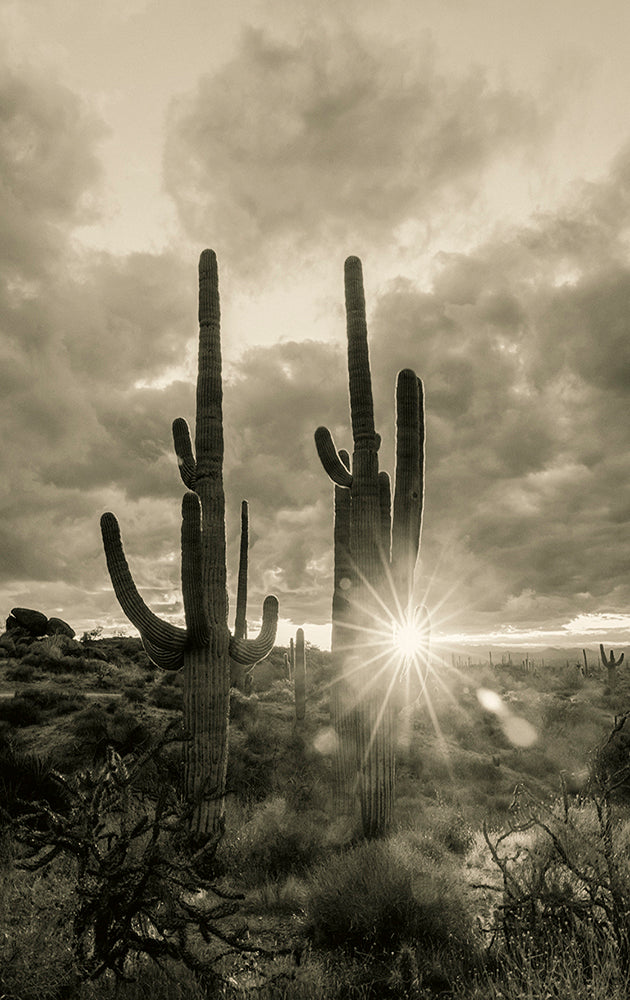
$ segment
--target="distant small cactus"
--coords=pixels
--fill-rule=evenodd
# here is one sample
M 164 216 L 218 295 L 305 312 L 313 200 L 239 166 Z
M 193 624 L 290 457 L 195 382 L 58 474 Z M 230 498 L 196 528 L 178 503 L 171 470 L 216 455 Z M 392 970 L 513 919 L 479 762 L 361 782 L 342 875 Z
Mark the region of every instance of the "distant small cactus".
M 296 635 L 295 649 L 294 672 L 295 701 L 296 721 L 298 725 L 304 722 L 306 710 L 306 676 L 305 643 L 304 632 L 302 628 L 298 628 Z
M 603 665 L 607 668 L 608 678 L 608 686 L 611 693 L 614 693 L 616 686 L 616 668 L 621 665 L 624 659 L 624 653 L 621 653 L 618 659 L 615 658 L 613 650 L 611 648 L 609 657 L 607 660 L 603 644 L 600 644 L 600 654 Z

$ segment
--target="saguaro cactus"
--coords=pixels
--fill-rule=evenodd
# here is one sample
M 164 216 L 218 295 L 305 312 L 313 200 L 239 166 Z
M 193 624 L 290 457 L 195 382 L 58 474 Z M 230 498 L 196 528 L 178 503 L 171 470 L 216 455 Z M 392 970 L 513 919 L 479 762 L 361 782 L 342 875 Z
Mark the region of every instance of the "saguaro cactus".
M 230 635 L 227 622 L 226 549 L 223 480 L 223 441 L 220 321 L 217 264 L 214 252 L 206 249 L 199 260 L 199 353 L 196 398 L 195 452 L 186 421 L 179 417 L 173 424 L 173 438 L 181 475 L 188 490 L 182 502 L 182 586 L 186 628 L 179 628 L 154 616 L 138 593 L 124 555 L 118 524 L 112 512 L 101 517 L 102 534 L 109 572 L 120 606 L 141 635 L 147 653 L 158 667 L 184 671 L 184 726 L 190 737 L 185 746 L 184 773 L 185 794 L 191 806 L 191 833 L 194 839 L 210 848 L 219 840 L 224 824 L 224 802 L 228 741 L 230 658 L 240 664 L 254 664 L 273 648 L 279 608 L 275 596 L 265 598 L 260 636 L 250 641 L 240 634 Z
M 299 727 L 304 722 L 306 710 L 306 674 L 305 641 L 304 632 L 302 628 L 298 628 L 296 634 L 294 657 L 294 673 L 295 707 L 296 721 Z
M 289 681 L 293 680 L 295 672 L 295 646 L 293 638 L 291 638 L 288 652 L 285 652 L 284 657 L 285 668 L 286 668 Z
M 395 781 L 395 718 L 402 701 L 417 695 L 422 679 L 416 671 L 407 669 L 410 660 L 394 655 L 393 629 L 408 629 L 418 618 L 413 609 L 413 584 L 422 524 L 424 486 L 424 396 L 422 383 L 410 369 L 399 372 L 396 389 L 396 467 L 393 512 L 389 474 L 378 471 L 379 436 L 375 430 L 361 262 L 354 256 L 345 262 L 345 277 L 350 405 L 354 448 L 351 464 L 345 452 L 338 452 L 328 429 L 320 426 L 315 433 L 316 447 L 325 470 L 335 485 L 335 574 L 333 604 L 333 659 L 339 675 L 331 698 L 333 719 L 344 760 L 337 767 L 337 780 L 346 785 L 351 772 L 357 768 L 364 835 L 369 837 L 383 834 L 391 824 Z M 428 629 L 425 610 L 420 615 Z M 348 761 L 354 747 L 354 761 Z
M 624 659 L 624 653 L 621 653 L 618 659 L 615 659 L 614 652 L 611 648 L 609 658 L 606 658 L 606 656 L 603 644 L 600 644 L 600 654 L 603 665 L 607 668 L 608 684 L 611 693 L 614 693 L 616 686 L 616 668 L 621 665 Z

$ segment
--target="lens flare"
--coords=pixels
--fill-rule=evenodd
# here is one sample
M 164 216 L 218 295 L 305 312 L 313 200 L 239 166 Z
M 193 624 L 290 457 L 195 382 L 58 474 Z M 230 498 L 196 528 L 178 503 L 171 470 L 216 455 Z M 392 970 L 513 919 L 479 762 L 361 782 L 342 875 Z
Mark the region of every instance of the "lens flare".
M 399 653 L 404 659 L 411 659 L 424 651 L 427 645 L 427 636 L 426 629 L 421 626 L 414 620 L 399 623 L 395 622 L 393 628 L 393 644 L 395 651 Z

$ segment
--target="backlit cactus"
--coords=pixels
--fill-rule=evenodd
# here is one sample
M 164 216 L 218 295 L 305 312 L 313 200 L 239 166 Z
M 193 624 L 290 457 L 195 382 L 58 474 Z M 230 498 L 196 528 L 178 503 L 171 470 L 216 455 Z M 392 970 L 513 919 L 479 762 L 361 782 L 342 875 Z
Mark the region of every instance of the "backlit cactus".
M 335 485 L 335 554 L 332 645 L 337 681 L 332 691 L 331 708 L 340 754 L 336 767 L 337 801 L 347 798 L 349 782 L 358 782 L 364 834 L 369 837 L 383 834 L 391 824 L 395 781 L 395 720 L 402 703 L 418 695 L 423 679 L 418 669 L 401 670 L 402 659 L 392 655 L 394 627 L 407 628 L 418 618 L 413 608 L 413 584 L 422 524 L 424 485 L 424 407 L 422 383 L 410 369 L 399 372 L 396 389 L 396 469 L 393 511 L 389 476 L 377 468 L 380 437 L 375 430 L 361 262 L 352 256 L 345 263 L 345 277 L 350 405 L 354 448 L 351 464 L 346 453 L 337 451 L 329 431 L 320 426 L 315 433 L 316 447 L 325 470 Z M 427 613 L 422 608 L 421 616 L 428 631 Z
M 296 721 L 299 727 L 304 721 L 306 710 L 306 674 L 305 641 L 304 632 L 302 628 L 297 628 L 294 655 L 294 671 L 295 709 Z
M 617 660 L 615 657 L 613 651 L 611 648 L 609 658 L 607 658 L 605 652 L 603 644 L 600 644 L 600 654 L 603 665 L 607 668 L 608 687 L 613 694 L 616 687 L 616 668 L 621 665 L 624 659 L 624 653 L 622 652 Z
M 233 637 L 227 625 L 228 603 L 226 584 L 226 542 L 223 481 L 223 437 L 220 320 L 217 265 L 214 251 L 204 250 L 199 260 L 199 348 L 196 399 L 196 428 L 194 453 L 187 423 L 180 417 L 173 422 L 173 437 L 181 475 L 188 490 L 182 502 L 182 586 L 186 628 L 179 628 L 153 614 L 139 595 L 125 559 L 118 524 L 112 512 L 101 517 L 103 541 L 112 584 L 123 611 L 139 631 L 148 654 L 157 667 L 184 671 L 184 727 L 190 738 L 185 744 L 184 779 L 186 796 L 192 807 L 191 835 L 210 848 L 220 839 L 224 823 L 224 802 L 228 741 L 230 660 L 251 666 L 269 653 L 275 640 L 278 610 L 276 597 L 265 598 L 261 631 L 256 639 L 248 640 L 243 633 L 244 606 Z

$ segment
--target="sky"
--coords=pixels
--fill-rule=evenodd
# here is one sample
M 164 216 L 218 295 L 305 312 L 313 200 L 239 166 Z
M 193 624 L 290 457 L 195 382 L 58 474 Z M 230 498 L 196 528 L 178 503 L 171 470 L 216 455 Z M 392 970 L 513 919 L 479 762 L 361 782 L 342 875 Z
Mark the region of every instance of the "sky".
M 224 466 L 230 598 L 235 601 L 240 500 L 250 501 L 249 623 L 255 629 L 265 594 L 276 593 L 280 603 L 279 643 L 304 626 L 307 639 L 323 647 L 328 643 L 332 584 L 332 488 L 317 459 L 312 432 L 326 423 L 339 446 L 350 448 L 342 263 L 352 253 L 363 260 L 377 429 L 383 438 L 382 467 L 393 473 L 394 387 L 397 370 L 411 366 L 425 382 L 427 416 L 425 511 L 416 596 L 431 609 L 434 639 L 451 644 L 558 646 L 630 643 L 630 120 L 628 116 L 630 8 L 624 0 L 544 0 L 360 0 L 233 0 L 228 4 L 196 0 L 0 0 L 0 553 L 0 617 L 19 605 L 62 617 L 77 629 L 129 630 L 112 592 L 101 547 L 99 515 L 116 512 L 134 579 L 154 612 L 181 623 L 179 529 L 182 488 L 172 448 L 170 424 L 177 415 L 194 421 L 198 255 L 205 246 L 217 250 L 221 299 L 226 456 Z

